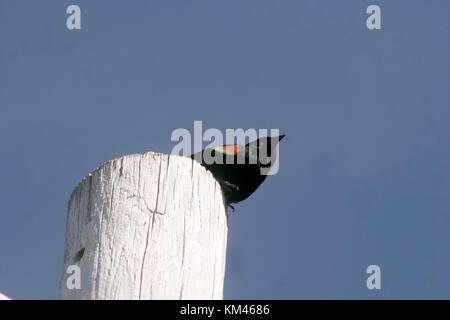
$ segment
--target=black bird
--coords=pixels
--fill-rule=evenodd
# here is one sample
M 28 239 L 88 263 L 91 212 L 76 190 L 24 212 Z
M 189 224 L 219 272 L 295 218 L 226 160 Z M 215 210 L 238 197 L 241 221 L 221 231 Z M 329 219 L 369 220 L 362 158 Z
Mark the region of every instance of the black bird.
M 226 205 L 234 209 L 231 203 L 237 203 L 249 197 L 260 185 L 266 178 L 268 172 L 275 161 L 277 156 L 276 151 L 277 143 L 286 135 L 282 135 L 275 137 L 263 137 L 244 146 L 236 145 L 226 145 L 205 149 L 200 152 L 192 154 L 191 158 L 199 162 L 211 172 L 221 185 L 225 198 Z

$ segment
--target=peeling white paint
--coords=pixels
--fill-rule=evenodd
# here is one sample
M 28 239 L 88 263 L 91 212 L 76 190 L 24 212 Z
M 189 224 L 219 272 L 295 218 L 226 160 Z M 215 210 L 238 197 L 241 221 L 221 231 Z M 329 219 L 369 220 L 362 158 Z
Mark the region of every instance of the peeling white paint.
M 210 173 L 196 162 L 184 157 L 149 152 L 143 155 L 131 155 L 109 161 L 89 175 L 75 188 L 69 202 L 65 257 L 60 289 L 60 299 L 222 299 L 224 278 L 227 235 L 227 218 L 220 186 Z M 66 285 L 68 275 L 66 271 L 69 265 L 79 265 L 81 272 L 81 290 L 69 290 Z

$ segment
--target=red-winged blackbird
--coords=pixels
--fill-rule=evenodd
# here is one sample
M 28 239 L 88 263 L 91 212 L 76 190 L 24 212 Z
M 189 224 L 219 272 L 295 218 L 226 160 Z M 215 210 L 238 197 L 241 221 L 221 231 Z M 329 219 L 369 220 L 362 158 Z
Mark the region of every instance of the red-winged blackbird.
M 225 198 L 226 205 L 234 209 L 231 203 L 237 203 L 249 197 L 259 186 L 265 179 L 270 168 L 274 163 L 277 156 L 276 151 L 277 143 L 286 135 L 282 135 L 277 137 L 263 137 L 244 146 L 236 145 L 226 145 L 205 149 L 200 152 L 191 155 L 191 158 L 199 162 L 210 171 L 222 187 Z

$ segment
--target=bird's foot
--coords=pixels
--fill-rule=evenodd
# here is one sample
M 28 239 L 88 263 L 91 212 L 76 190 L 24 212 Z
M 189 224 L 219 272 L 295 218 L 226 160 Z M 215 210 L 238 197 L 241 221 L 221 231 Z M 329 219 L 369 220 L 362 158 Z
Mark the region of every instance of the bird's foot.
M 217 179 L 221 186 L 226 200 L 226 207 L 230 207 L 233 211 L 234 213 L 235 209 L 234 206 L 229 202 L 228 201 L 228 195 L 232 194 L 234 192 L 239 191 L 239 187 L 227 181 L 221 179 Z
M 217 179 L 223 188 L 227 191 L 239 191 L 239 187 L 227 181 L 221 179 Z

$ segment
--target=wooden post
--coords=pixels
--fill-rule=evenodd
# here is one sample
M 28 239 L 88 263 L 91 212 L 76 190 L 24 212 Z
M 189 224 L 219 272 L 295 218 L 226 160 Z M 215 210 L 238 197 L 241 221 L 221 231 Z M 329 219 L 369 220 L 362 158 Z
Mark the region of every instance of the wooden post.
M 10 298 L 5 295 L 1 293 L 0 294 L 0 300 L 12 300 Z
M 85 178 L 74 190 L 69 201 L 65 256 L 60 288 L 60 299 L 222 299 L 224 278 L 227 235 L 227 215 L 220 186 L 211 173 L 196 162 L 186 157 L 149 152 L 143 155 L 130 155 L 107 162 Z

